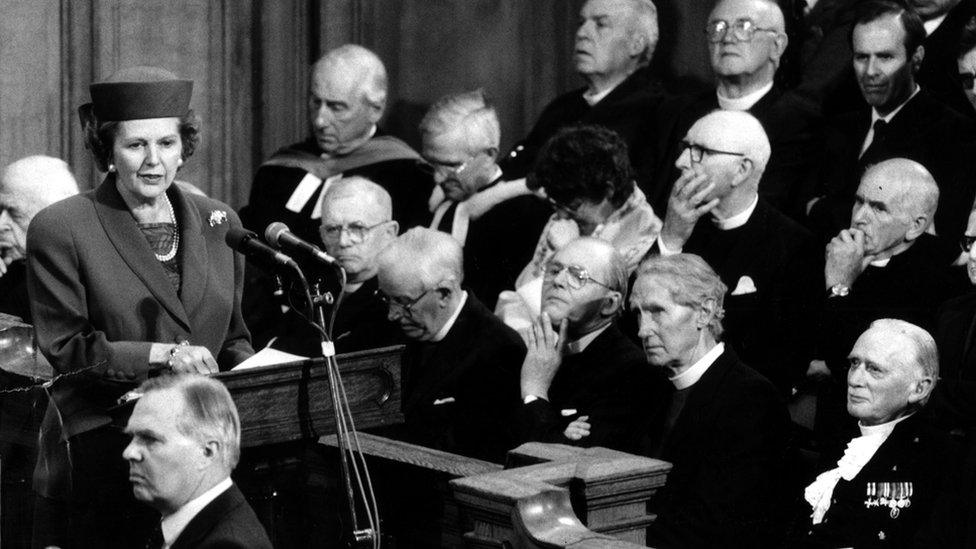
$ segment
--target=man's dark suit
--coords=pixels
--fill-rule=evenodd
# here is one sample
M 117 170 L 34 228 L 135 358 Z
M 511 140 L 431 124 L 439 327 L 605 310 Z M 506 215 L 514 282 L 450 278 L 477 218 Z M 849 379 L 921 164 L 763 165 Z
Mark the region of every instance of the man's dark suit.
M 804 509 L 796 542 L 790 546 L 871 548 L 876 547 L 911 547 L 916 534 L 928 521 L 949 480 L 958 473 L 958 450 L 945 434 L 927 424 L 919 412 L 898 424 L 870 460 L 851 481 L 841 479 L 834 488 L 831 504 L 822 522 L 816 525 L 810 524 L 808 503 Z M 887 504 L 880 504 L 880 498 L 887 493 L 894 494 L 893 487 L 910 482 L 911 490 L 910 504 L 899 507 L 896 515 Z M 824 458 L 824 471 L 834 467 L 844 451 L 840 450 Z
M 938 346 L 940 361 L 940 379 L 961 379 L 976 380 L 976 292 L 971 292 L 948 300 L 939 308 L 934 335 Z
M 976 112 L 964 93 L 960 79 L 957 62 L 963 30 L 970 18 L 976 15 L 976 0 L 963 0 L 948 12 L 941 24 L 923 42 L 925 53 L 924 58 L 916 78 L 920 85 L 931 92 L 936 98 L 951 108 L 971 118 L 976 118 Z
M 405 418 L 405 437 L 411 442 L 446 451 L 501 463 L 507 451 L 515 446 L 514 415 L 519 404 L 519 370 L 526 352 L 522 339 L 515 331 L 505 325 L 469 293 L 460 314 L 444 339 L 438 342 L 408 342 L 403 358 L 403 410 Z
M 801 193 L 803 189 L 798 184 L 812 164 L 811 152 L 815 144 L 816 118 L 806 102 L 798 100 L 796 96 L 783 93 L 775 86 L 747 111 L 761 122 L 771 146 L 771 155 L 759 186 L 759 192 L 770 204 L 791 217 L 798 218 L 806 199 Z M 680 143 L 694 123 L 703 116 L 719 108 L 716 90 L 712 89 L 695 96 L 676 98 L 661 104 L 660 126 L 655 129 L 656 143 L 654 178 L 654 188 L 644 192 L 655 211 L 665 212 L 671 189 L 680 173 L 674 165 L 682 151 Z
M 767 377 L 786 398 L 805 374 L 812 353 L 814 322 L 819 316 L 820 296 L 823 290 L 823 253 L 807 230 L 769 205 L 764 199 L 760 198 L 755 210 L 743 227 L 726 231 L 720 230 L 708 219 L 700 220 L 682 251 L 699 255 L 713 268 L 728 287 L 724 303 L 725 312 L 723 340 L 732 346 L 745 362 Z
M 29 298 L 27 291 L 26 274 L 26 260 L 17 260 L 7 266 L 7 272 L 0 279 L 0 313 L 16 316 L 28 324 L 32 323 Z
M 967 164 L 972 155 L 965 142 L 976 136 L 976 123 L 945 106 L 923 88 L 901 108 L 886 127 L 883 139 L 874 141 L 861 157 L 861 149 L 871 124 L 871 110 L 867 108 L 835 117 L 825 128 L 819 169 L 811 171 L 810 176 L 816 180 L 816 189 L 809 194 L 826 196 L 815 205 L 810 216 L 816 218 L 817 231 L 825 240 L 833 237 L 840 230 L 849 226 L 853 199 L 864 171 L 871 165 L 892 158 L 908 158 L 925 166 L 935 178 L 940 190 L 939 206 L 935 216 L 935 228 L 938 234 L 954 241 L 963 233 L 976 190 L 972 184 L 973 168 Z
M 784 404 L 770 382 L 740 361 L 733 351 L 726 349 L 690 389 L 690 393 L 659 455 L 651 455 L 674 464 L 667 483 L 653 498 L 650 509 L 659 515 L 648 531 L 648 544 L 655 547 L 767 547 L 780 530 L 783 496 L 783 461 L 787 443 L 789 417 Z M 659 417 L 649 425 L 642 443 L 646 453 L 661 443 L 663 423 Z M 668 408 L 666 398 L 661 407 Z
M 272 546 L 264 528 L 236 485 L 232 485 L 195 515 L 173 542 L 169 549 L 230 549 L 234 548 L 249 549 L 270 549 Z
M 521 441 L 555 442 L 589 447 L 599 446 L 629 451 L 635 427 L 648 416 L 653 403 L 659 400 L 666 388 L 661 385 L 668 382 L 661 376 L 655 375 L 652 367 L 647 364 L 643 351 L 611 324 L 580 353 L 564 356 L 560 367 L 548 391 L 548 400 L 538 399 L 521 407 L 519 418 Z M 563 434 L 567 425 L 580 416 L 588 416 L 591 427 L 589 436 L 577 441 L 567 439 Z
M 562 128 L 575 124 L 591 124 L 603 126 L 618 133 L 628 145 L 632 164 L 638 173 L 638 186 L 645 188 L 646 178 L 641 176 L 649 160 L 646 152 L 651 141 L 656 134 L 653 113 L 664 95 L 662 87 L 648 68 L 640 68 L 632 74 L 595 105 L 591 106 L 584 99 L 585 87 L 559 96 L 546 106 L 528 135 L 514 146 L 510 153 L 500 159 L 499 163 L 509 180 L 526 176 L 531 169 L 542 146 Z

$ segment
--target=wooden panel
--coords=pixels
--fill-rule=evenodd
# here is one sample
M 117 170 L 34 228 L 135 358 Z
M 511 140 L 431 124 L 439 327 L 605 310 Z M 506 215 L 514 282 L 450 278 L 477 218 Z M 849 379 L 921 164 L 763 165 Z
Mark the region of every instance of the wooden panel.
M 220 373 L 216 376 L 228 387 L 237 404 L 242 425 L 242 447 L 250 447 L 298 440 L 336 432 L 334 425 L 334 410 L 330 396 L 328 375 L 325 363 L 321 359 L 288 364 Z M 400 355 L 403 347 L 391 347 L 383 349 L 366 351 L 337 356 L 343 383 L 357 430 L 402 422 L 400 383 Z

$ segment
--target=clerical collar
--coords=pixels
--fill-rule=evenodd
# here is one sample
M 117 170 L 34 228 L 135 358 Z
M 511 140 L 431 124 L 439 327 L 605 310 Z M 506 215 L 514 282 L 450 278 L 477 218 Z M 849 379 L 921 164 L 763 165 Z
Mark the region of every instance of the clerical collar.
M 164 540 L 164 548 L 170 547 L 186 527 L 199 512 L 232 486 L 232 480 L 228 477 L 199 496 L 181 506 L 176 512 L 163 518 L 160 525 Z
M 598 103 L 614 90 L 618 86 L 614 86 L 600 92 L 591 92 L 588 88 L 583 94 L 583 98 L 587 103 L 588 105 L 592 106 Z
M 758 204 L 758 194 L 756 194 L 750 204 L 746 209 L 739 213 L 724 219 L 713 216 L 712 221 L 718 229 L 723 231 L 735 229 L 744 226 L 748 221 L 756 208 Z
M 894 429 L 896 425 L 914 414 L 914 412 L 910 413 L 891 421 L 877 425 L 865 425 L 859 421 L 858 426 L 862 436 L 872 436 L 883 435 L 886 439 Z
M 716 94 L 718 103 L 720 108 L 725 110 L 746 111 L 753 107 L 762 97 L 772 90 L 773 86 L 773 82 L 769 82 L 768 84 L 755 91 L 737 98 L 729 98 L 722 95 L 719 88 L 716 88 Z
M 891 259 L 890 255 L 889 257 L 882 259 L 871 261 L 869 265 L 874 267 L 883 268 L 887 266 Z
M 714 362 L 724 351 L 724 343 L 720 342 L 707 352 L 694 364 L 689 368 L 683 372 L 674 376 L 669 376 L 669 379 L 673 384 L 677 390 L 682 390 L 690 387 L 697 383 L 702 376 Z
M 577 354 L 583 352 L 588 346 L 591 343 L 612 324 L 609 322 L 601 327 L 594 330 L 580 338 L 574 341 L 568 342 L 565 347 L 563 354 L 568 355 Z
M 445 338 L 457 320 L 466 302 L 468 295 L 466 291 L 462 291 L 460 299 L 456 309 L 437 333 L 431 340 L 433 342 L 439 342 Z
M 927 36 L 929 36 L 939 28 L 942 23 L 947 17 L 948 13 L 947 13 L 930 20 L 923 22 L 923 25 Z
M 883 120 L 888 124 L 897 114 L 914 96 L 918 94 L 920 90 L 920 86 L 917 83 L 914 90 L 910 96 L 902 103 L 885 116 L 881 116 L 876 109 L 872 106 L 872 113 L 871 126 L 873 129 L 874 123 L 878 120 Z

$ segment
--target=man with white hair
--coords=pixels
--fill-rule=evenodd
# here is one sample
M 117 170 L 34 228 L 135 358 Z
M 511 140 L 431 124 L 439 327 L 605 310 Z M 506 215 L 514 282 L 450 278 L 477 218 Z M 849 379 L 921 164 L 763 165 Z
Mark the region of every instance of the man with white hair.
M 26 287 L 26 234 L 29 223 L 39 211 L 53 203 L 78 193 L 78 186 L 67 164 L 60 159 L 44 156 L 30 156 L 16 161 L 7 166 L 0 175 L 0 278 L 0 312 L 17 316 L 30 323 L 31 317 Z
M 451 234 L 464 248 L 466 285 L 492 310 L 501 291 L 512 287 L 522 267 L 531 259 L 534 249 L 533 245 L 548 219 L 551 210 L 544 201 L 533 195 L 524 195 L 509 198 L 506 193 L 484 192 L 495 187 L 502 179 L 502 170 L 497 164 L 500 136 L 500 127 L 496 111 L 480 90 L 445 96 L 432 106 L 420 123 L 423 144 L 422 155 L 434 171 L 434 181 L 440 188 L 443 200 L 434 206 L 434 214 L 430 227 Z
M 663 119 L 658 132 L 662 139 L 656 175 L 656 188 L 648 197 L 654 209 L 664 209 L 672 183 L 676 179 L 672 164 L 682 153 L 679 142 L 696 120 L 716 109 L 748 111 L 762 123 L 771 145 L 771 155 L 762 179 L 760 194 L 772 205 L 793 218 L 799 218 L 803 201 L 798 183 L 809 166 L 809 156 L 813 135 L 811 128 L 812 113 L 807 110 L 793 97 L 782 92 L 773 82 L 788 42 L 783 12 L 775 0 L 720 0 L 714 7 L 704 28 L 711 66 L 716 78 L 716 89 L 694 96 L 678 98 L 661 106 L 670 120 Z
M 918 542 L 915 534 L 928 522 L 948 480 L 957 478 L 958 456 L 947 435 L 931 426 L 919 411 L 926 404 L 939 377 L 939 361 L 935 342 L 928 332 L 904 320 L 878 319 L 857 339 L 849 355 L 846 376 L 846 411 L 857 423 L 859 436 L 847 437 L 846 449 L 837 448 L 826 456 L 829 468 L 805 489 L 804 517 L 792 547 L 906 547 Z
M 378 257 L 378 279 L 381 296 L 388 304 L 388 319 L 396 322 L 408 341 L 402 363 L 403 394 L 402 405 L 405 418 L 405 438 L 412 442 L 442 450 L 501 463 L 507 451 L 515 446 L 514 415 L 519 403 L 519 368 L 525 355 L 525 346 L 518 334 L 499 320 L 473 295 L 463 290 L 462 251 L 457 241 L 448 234 L 426 228 L 414 228 L 397 238 Z
M 135 498 L 159 511 L 162 519 L 153 539 L 149 540 L 147 547 L 175 549 L 215 547 L 238 548 L 272 548 L 266 532 L 230 476 L 239 459 L 241 430 L 237 409 L 227 389 L 217 380 L 201 375 L 164 375 L 147 380 L 139 388 L 140 395 L 125 430 L 133 438 L 122 453 L 129 465 L 129 477 Z
M 653 118 L 650 114 L 660 102 L 664 91 L 648 69 L 658 41 L 657 9 L 651 0 L 588 0 L 581 8 L 573 57 L 577 73 L 587 82 L 586 87 L 561 95 L 547 105 L 526 138 L 518 143 L 501 163 L 507 179 L 522 178 L 531 170 L 537 155 L 546 141 L 564 127 L 575 124 L 602 125 L 620 134 L 627 144 L 635 171 L 641 175 L 647 159 L 646 153 L 655 134 Z M 638 184 L 645 188 L 646 180 L 638 176 Z
M 813 322 L 821 286 L 821 253 L 809 231 L 781 213 L 760 196 L 762 176 L 770 156 L 770 145 L 762 126 L 749 112 L 719 110 L 702 117 L 689 130 L 682 142 L 683 150 L 676 163 L 682 174 L 674 185 L 657 248 L 662 255 L 684 252 L 700 255 L 719 275 L 730 291 L 726 296 L 725 339 L 749 365 L 761 372 L 777 386 L 784 397 L 788 397 L 804 375 L 812 353 Z
M 319 242 L 322 197 L 331 185 L 343 177 L 359 175 L 378 183 L 392 196 L 393 218 L 403 228 L 427 224 L 430 217 L 427 202 L 433 188 L 431 177 L 418 153 L 401 140 L 382 133 L 377 125 L 385 110 L 387 94 L 387 75 L 383 63 L 372 51 L 357 45 L 347 44 L 329 51 L 312 66 L 310 78 L 308 109 L 311 136 L 305 140 L 279 150 L 257 170 L 252 186 L 249 202 L 240 212 L 245 227 L 262 235 L 272 222 L 283 222 L 301 239 L 313 243 Z M 242 305 L 255 347 L 261 347 L 274 335 L 264 319 L 273 317 L 282 304 L 276 303 L 272 296 L 276 286 L 273 276 L 249 264 Z

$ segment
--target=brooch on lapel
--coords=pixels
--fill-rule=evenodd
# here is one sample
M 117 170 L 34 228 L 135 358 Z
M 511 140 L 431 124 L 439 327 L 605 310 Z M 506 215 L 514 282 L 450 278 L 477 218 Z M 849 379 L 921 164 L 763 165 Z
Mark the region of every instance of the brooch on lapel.
M 212 210 L 210 214 L 208 222 L 211 227 L 214 227 L 223 223 L 227 218 L 227 213 L 222 210 Z
M 899 516 L 901 508 L 907 508 L 911 506 L 911 498 L 913 494 L 913 482 L 866 482 L 866 499 L 864 502 L 865 508 L 880 507 L 888 507 L 890 518 L 895 519 Z

